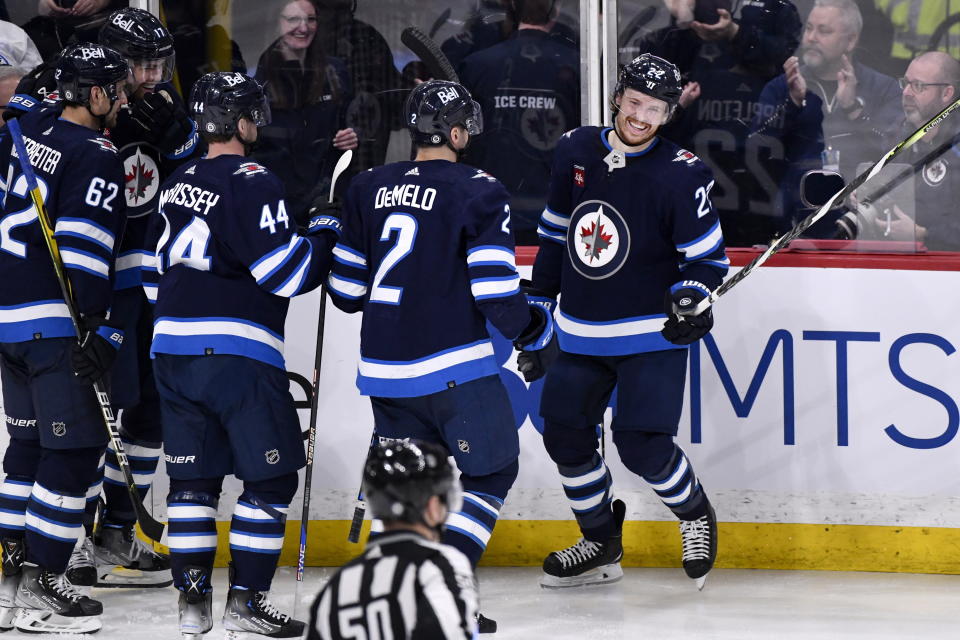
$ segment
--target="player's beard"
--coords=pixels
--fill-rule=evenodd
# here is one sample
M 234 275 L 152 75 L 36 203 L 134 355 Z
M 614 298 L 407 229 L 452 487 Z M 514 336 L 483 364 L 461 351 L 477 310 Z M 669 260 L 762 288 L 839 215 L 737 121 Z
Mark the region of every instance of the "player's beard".
M 655 125 L 648 123 L 644 123 L 640 121 L 629 117 L 621 111 L 618 111 L 615 121 L 616 134 L 624 144 L 630 147 L 636 147 L 644 145 L 654 137 L 659 129 L 659 125 Z M 639 131 L 631 126 L 631 123 L 647 126 L 643 131 Z

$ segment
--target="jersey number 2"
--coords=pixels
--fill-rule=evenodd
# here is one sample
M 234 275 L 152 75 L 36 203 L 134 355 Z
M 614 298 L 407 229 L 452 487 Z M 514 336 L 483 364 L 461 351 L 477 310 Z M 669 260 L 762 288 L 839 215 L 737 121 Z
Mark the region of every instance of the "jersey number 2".
M 412 251 L 417 234 L 418 226 L 415 218 L 409 214 L 395 213 L 386 218 L 380 237 L 380 241 L 389 241 L 395 230 L 397 234 L 393 246 L 388 250 L 380 264 L 374 277 L 369 297 L 370 302 L 395 305 L 399 305 L 402 296 L 403 288 L 383 285 L 382 281 L 393 268 Z

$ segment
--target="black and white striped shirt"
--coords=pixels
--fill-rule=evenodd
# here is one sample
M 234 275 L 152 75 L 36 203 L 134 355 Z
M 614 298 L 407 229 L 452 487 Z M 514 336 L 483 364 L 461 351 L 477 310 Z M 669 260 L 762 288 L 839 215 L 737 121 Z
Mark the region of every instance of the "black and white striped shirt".
M 475 580 L 469 560 L 459 551 L 449 546 L 431 542 L 415 532 L 405 530 L 384 533 L 371 539 L 365 551 L 338 570 L 320 593 L 312 606 L 308 640 L 470 640 L 477 635 L 477 593 Z

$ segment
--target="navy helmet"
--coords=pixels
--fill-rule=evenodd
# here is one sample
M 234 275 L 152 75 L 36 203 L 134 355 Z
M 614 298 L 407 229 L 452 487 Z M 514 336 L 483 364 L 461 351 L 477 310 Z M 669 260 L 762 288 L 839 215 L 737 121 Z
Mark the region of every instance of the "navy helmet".
M 454 478 L 453 469 L 448 461 L 448 454 L 442 447 L 426 442 L 393 440 L 372 446 L 364 469 L 363 480 L 364 494 L 374 516 L 385 521 L 422 522 L 423 511 L 432 495 L 440 497 L 451 511 L 459 510 L 461 498 L 458 481 Z
M 483 128 L 482 112 L 478 103 L 474 101 L 468 90 L 458 83 L 442 80 L 430 80 L 419 85 L 412 90 L 406 102 L 407 127 L 415 144 L 421 146 L 434 146 L 444 144 L 449 144 L 450 132 L 454 126 L 462 126 L 471 135 L 479 135 Z
M 669 61 L 649 53 L 644 53 L 622 67 L 620 71 L 614 93 L 615 97 L 623 94 L 626 89 L 632 89 L 666 102 L 671 109 L 678 104 L 682 91 L 681 77 L 678 68 Z
M 67 47 L 60 55 L 56 62 L 55 76 L 58 92 L 61 98 L 68 103 L 89 104 L 90 89 L 95 86 L 103 88 L 112 102 L 118 99 L 117 85 L 120 81 L 128 79 L 130 71 L 128 64 L 122 55 L 111 48 L 99 44 L 89 43 L 82 43 Z
M 159 19 L 148 11 L 137 8 L 122 8 L 111 13 L 99 31 L 98 42 L 114 49 L 126 58 L 131 66 L 144 65 L 151 61 L 162 65 L 162 72 L 158 82 L 168 82 L 172 79 L 175 61 L 174 41 L 172 35 Z
M 191 114 L 197 123 L 199 131 L 206 134 L 231 136 L 236 133 L 238 121 L 243 117 L 249 118 L 257 127 L 267 126 L 271 120 L 269 104 L 262 85 L 256 80 L 238 72 L 212 72 L 204 75 L 194 83 L 191 93 L 189 103 Z

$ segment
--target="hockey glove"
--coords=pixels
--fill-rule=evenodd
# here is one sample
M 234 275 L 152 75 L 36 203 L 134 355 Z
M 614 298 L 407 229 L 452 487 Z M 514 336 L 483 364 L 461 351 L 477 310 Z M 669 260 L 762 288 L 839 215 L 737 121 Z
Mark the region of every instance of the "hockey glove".
M 17 117 L 39 106 L 46 97 L 57 90 L 55 75 L 56 70 L 54 65 L 47 63 L 43 63 L 21 78 L 2 115 L 4 121 Z
M 177 155 L 180 150 L 186 148 L 194 134 L 194 124 L 183 109 L 174 103 L 172 98 L 164 89 L 146 94 L 140 99 L 128 105 L 130 116 L 142 128 L 145 141 L 155 146 L 167 157 Z
M 699 302 L 709 295 L 710 291 L 705 285 L 695 281 L 684 281 L 673 286 L 667 293 L 665 297 L 665 311 L 667 319 L 661 333 L 665 339 L 674 344 L 683 346 L 688 345 L 702 338 L 712 329 L 713 324 L 712 307 L 697 315 L 693 315 L 694 310 Z
M 552 316 L 557 303 L 556 298 L 541 290 L 533 287 L 531 280 L 522 279 L 520 282 L 521 289 L 527 299 L 528 304 L 542 306 Z
M 307 227 L 302 232 L 303 235 L 312 235 L 324 231 L 331 231 L 339 238 L 342 232 L 342 225 L 341 221 L 342 213 L 342 204 L 337 198 L 332 202 L 328 202 L 325 196 L 314 201 L 308 212 L 309 221 Z
M 102 318 L 94 317 L 85 317 L 80 320 L 82 336 L 78 342 L 72 345 L 71 356 L 71 361 L 74 372 L 77 377 L 91 384 L 101 379 L 112 365 L 123 342 L 123 332 L 119 329 L 106 325 Z
M 518 369 L 523 376 L 526 382 L 532 382 L 543 377 L 559 352 L 552 313 L 548 311 L 541 304 L 534 302 L 529 302 L 531 319 L 528 325 L 520 335 L 514 341 L 514 347 L 519 351 L 518 358 Z

